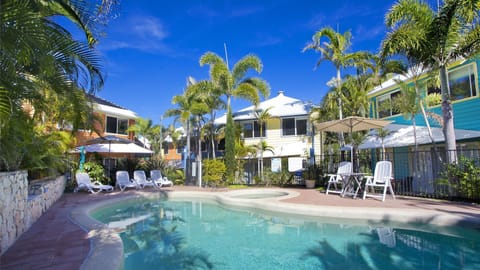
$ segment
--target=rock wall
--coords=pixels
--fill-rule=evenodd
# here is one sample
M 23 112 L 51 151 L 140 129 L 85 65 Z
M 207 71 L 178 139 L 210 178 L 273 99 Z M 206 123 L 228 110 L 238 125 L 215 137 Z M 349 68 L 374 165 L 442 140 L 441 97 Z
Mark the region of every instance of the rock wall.
M 33 223 L 55 202 L 62 196 L 65 188 L 66 178 L 62 176 L 52 179 L 37 181 L 32 181 L 29 186 L 26 171 L 18 171 L 14 172 L 0 172 L 0 255 L 4 253 L 24 232 L 28 230 Z

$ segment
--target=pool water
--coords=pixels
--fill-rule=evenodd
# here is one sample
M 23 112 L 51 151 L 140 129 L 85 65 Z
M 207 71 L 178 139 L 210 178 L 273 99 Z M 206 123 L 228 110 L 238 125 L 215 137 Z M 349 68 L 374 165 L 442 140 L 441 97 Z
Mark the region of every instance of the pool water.
M 398 226 L 390 227 L 374 222 L 367 222 L 357 226 L 350 221 L 294 216 L 254 210 L 228 207 L 211 202 L 199 201 L 138 200 L 122 203 L 96 211 L 92 216 L 118 231 L 124 243 L 125 269 L 315 269 L 480 269 L 480 232 L 465 228 L 449 228 L 448 234 L 440 234 L 432 233 L 423 226 L 420 230 L 407 229 L 415 226 Z

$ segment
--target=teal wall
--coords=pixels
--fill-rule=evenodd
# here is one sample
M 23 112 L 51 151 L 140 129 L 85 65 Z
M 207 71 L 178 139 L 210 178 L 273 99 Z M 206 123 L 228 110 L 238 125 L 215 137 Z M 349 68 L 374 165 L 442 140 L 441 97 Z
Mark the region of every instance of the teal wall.
M 474 62 L 476 63 L 477 77 L 477 97 L 470 98 L 453 103 L 454 123 L 456 129 L 480 130 L 480 76 L 479 72 L 480 62 L 480 58 L 476 57 L 461 64 L 464 65 Z M 397 115 L 386 118 L 386 119 L 395 121 L 392 123 L 396 124 L 411 125 L 411 121 L 404 118 L 403 115 Z M 370 108 L 370 117 L 376 117 L 373 112 L 376 111 L 376 96 L 370 98 L 371 105 Z M 416 125 L 421 126 L 425 126 L 426 124 L 421 113 L 415 116 Z M 442 116 L 441 106 L 440 105 L 430 108 L 426 108 L 426 111 L 432 112 Z M 440 124 L 429 118 L 429 122 L 432 127 L 441 127 Z

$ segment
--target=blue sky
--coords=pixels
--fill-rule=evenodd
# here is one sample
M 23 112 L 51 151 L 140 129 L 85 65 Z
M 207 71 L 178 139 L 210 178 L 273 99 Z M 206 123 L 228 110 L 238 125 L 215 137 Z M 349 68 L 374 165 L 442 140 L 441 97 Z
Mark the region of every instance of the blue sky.
M 106 36 L 101 39 L 97 48 L 102 56 L 107 76 L 105 86 L 97 95 L 136 112 L 140 117 L 152 119 L 158 125 L 161 116 L 167 109 L 175 107 L 171 102 L 173 96 L 183 93 L 188 75 L 200 80 L 208 78 L 208 66 L 199 67 L 199 57 L 209 50 L 224 57 L 224 42 L 227 47 L 230 67 L 242 57 L 250 53 L 256 54 L 263 62 L 264 68 L 260 76 L 270 84 L 272 98 L 282 89 L 289 96 L 318 104 L 328 89 L 326 84 L 335 74 L 335 70 L 330 63 L 324 62 L 319 68 L 313 69 L 320 55 L 312 51 L 302 53 L 302 49 L 311 39 L 316 30 L 328 26 L 343 32 L 349 29 L 353 34 L 351 51 L 364 50 L 377 51 L 381 40 L 385 36 L 384 15 L 394 2 L 377 0 L 352 1 L 281 1 L 181 1 L 123 0 L 118 11 L 118 17 L 110 22 L 106 30 Z M 244 101 L 234 98 L 232 108 L 237 110 L 250 105 Z M 173 119 L 165 119 L 163 125 L 170 123 Z

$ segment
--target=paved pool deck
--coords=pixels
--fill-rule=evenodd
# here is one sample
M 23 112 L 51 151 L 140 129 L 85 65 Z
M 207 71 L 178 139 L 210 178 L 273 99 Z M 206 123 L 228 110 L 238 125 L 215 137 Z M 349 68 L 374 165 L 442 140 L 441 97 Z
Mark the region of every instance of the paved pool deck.
M 66 193 L 26 232 L 0 257 L 0 269 L 4 270 L 15 269 L 79 269 L 87 258 L 92 258 L 93 236 L 77 224 L 71 216 L 75 209 L 104 202 L 110 199 L 116 200 L 125 197 L 150 195 L 159 191 L 149 190 L 130 190 L 125 192 L 117 192 L 96 194 L 80 193 Z M 334 194 L 328 194 L 312 189 L 289 189 L 283 189 L 292 193 L 291 197 L 272 200 L 270 204 L 271 208 L 279 204 L 294 211 L 315 212 L 320 215 L 325 215 L 341 213 L 352 218 L 368 217 L 376 213 L 384 216 L 395 217 L 400 220 L 404 217 L 410 219 L 415 216 L 420 219 L 435 220 L 439 223 L 450 221 L 454 224 L 463 223 L 474 223 L 476 227 L 480 227 L 480 206 L 475 204 L 450 202 L 428 199 L 423 199 L 397 196 L 395 201 L 389 196 L 384 203 L 376 199 L 369 198 L 365 200 L 358 198 L 347 197 L 343 198 Z M 204 195 L 213 195 L 217 194 L 221 196 L 227 192 L 235 192 L 235 190 L 219 189 L 207 189 L 191 187 L 176 186 L 172 188 L 162 188 L 162 193 L 175 194 L 197 192 Z M 261 203 L 268 208 L 270 203 Z

